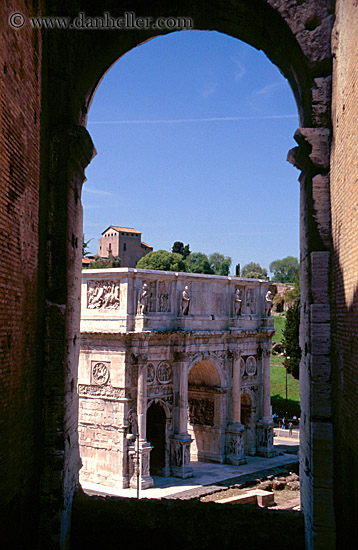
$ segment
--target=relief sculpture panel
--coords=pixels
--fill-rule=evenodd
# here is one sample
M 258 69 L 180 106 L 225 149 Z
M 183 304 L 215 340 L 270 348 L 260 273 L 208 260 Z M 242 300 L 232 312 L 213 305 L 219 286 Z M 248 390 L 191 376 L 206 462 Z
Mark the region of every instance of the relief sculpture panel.
M 96 362 L 92 361 L 91 370 L 91 379 L 93 384 L 100 385 L 104 385 L 109 382 L 110 374 L 110 362 Z
M 87 285 L 87 309 L 118 309 L 120 304 L 120 285 L 112 281 L 89 281 Z
M 170 312 L 170 284 L 166 282 L 159 282 L 158 285 L 158 302 L 159 312 Z
M 163 362 L 158 365 L 157 370 L 157 379 L 160 384 L 168 384 L 171 382 L 172 378 L 172 368 L 170 364 L 166 362 Z
M 189 420 L 190 424 L 198 424 L 203 425 L 214 426 L 214 401 L 207 399 L 201 399 L 189 398 L 188 402 L 189 408 Z

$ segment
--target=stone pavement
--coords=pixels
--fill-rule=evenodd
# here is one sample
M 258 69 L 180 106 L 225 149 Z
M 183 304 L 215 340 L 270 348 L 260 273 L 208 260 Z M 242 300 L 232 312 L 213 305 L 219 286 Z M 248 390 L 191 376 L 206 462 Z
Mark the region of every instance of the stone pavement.
M 182 479 L 171 477 L 166 478 L 153 476 L 154 487 L 140 492 L 140 498 L 157 499 L 186 499 L 198 498 L 234 484 L 239 484 L 249 480 L 275 474 L 285 468 L 289 469 L 298 464 L 298 447 L 297 440 L 285 437 L 284 440 L 275 437 L 275 445 L 280 453 L 278 456 L 270 458 L 254 457 L 247 457 L 247 463 L 239 466 L 197 462 L 191 462 L 194 476 L 188 479 Z M 136 489 L 120 489 L 84 482 L 81 487 L 87 495 L 104 495 L 131 498 L 136 498 Z

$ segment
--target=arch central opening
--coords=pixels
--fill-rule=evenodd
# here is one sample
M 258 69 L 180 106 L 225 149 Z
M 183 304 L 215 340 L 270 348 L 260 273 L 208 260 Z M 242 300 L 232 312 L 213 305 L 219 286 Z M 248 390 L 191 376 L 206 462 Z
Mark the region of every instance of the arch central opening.
M 225 461 L 225 448 L 223 444 L 223 440 L 224 434 L 222 414 L 223 407 L 220 376 L 215 365 L 209 361 L 203 360 L 194 365 L 190 371 L 188 378 L 188 431 L 189 435 L 193 440 L 191 447 L 190 459 L 193 461 L 204 462 L 216 462 L 221 463 Z

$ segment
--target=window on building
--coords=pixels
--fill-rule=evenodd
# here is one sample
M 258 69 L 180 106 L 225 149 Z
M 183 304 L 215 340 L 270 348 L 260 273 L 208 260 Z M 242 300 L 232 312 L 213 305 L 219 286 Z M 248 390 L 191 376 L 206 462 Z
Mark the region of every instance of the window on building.
M 125 252 L 126 248 L 126 243 L 123 243 L 123 249 Z

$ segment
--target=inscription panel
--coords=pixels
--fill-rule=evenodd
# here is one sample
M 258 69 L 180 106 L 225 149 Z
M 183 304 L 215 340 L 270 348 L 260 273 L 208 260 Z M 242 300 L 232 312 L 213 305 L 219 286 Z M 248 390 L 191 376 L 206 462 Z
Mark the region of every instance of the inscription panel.
M 78 392 L 80 397 L 93 397 L 108 398 L 116 400 L 117 399 L 123 399 L 125 396 L 125 388 L 115 388 L 109 385 L 104 385 L 100 386 L 98 385 L 94 385 L 78 384 Z

